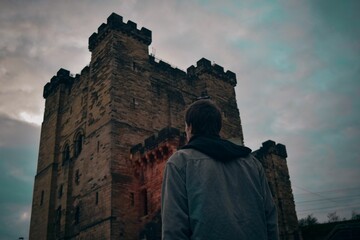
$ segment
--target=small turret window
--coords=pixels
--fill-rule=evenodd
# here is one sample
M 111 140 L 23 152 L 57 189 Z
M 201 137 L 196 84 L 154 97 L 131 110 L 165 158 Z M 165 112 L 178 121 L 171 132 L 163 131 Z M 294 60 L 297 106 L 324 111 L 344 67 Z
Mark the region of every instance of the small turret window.
M 68 161 L 70 160 L 70 148 L 68 144 L 66 144 L 63 151 L 62 156 L 63 156 L 62 161 L 63 164 Z
M 144 189 L 141 192 L 141 197 L 140 195 L 142 204 L 141 208 L 142 216 L 144 216 L 148 215 L 148 206 L 147 191 L 148 190 Z
M 60 199 L 62 197 L 63 193 L 63 185 L 62 183 L 59 187 L 58 194 L 58 198 Z
M 75 140 L 74 147 L 75 152 L 74 153 L 75 157 L 79 156 L 80 152 L 81 153 L 83 146 L 84 139 L 84 135 L 82 133 L 78 133 L 76 136 Z
M 74 219 L 75 224 L 79 224 L 80 220 L 80 206 L 76 206 L 75 210 Z
M 60 226 L 61 222 L 61 215 L 62 211 L 61 206 L 59 206 L 56 211 L 55 222 L 58 227 Z
M 42 190 L 41 195 L 40 202 L 40 206 L 42 206 L 44 202 L 44 190 Z

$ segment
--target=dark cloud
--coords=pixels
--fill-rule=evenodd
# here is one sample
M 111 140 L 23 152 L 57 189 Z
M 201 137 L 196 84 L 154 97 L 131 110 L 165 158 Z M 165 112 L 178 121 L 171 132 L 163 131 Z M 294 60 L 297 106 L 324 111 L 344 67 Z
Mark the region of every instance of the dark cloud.
M 35 125 L 30 124 L 19 120 L 12 119 L 0 113 L 0 130 L 1 134 L 0 141 L 0 148 L 13 148 L 15 149 L 19 147 L 22 148 L 33 148 L 37 146 L 39 142 L 40 136 L 40 127 Z

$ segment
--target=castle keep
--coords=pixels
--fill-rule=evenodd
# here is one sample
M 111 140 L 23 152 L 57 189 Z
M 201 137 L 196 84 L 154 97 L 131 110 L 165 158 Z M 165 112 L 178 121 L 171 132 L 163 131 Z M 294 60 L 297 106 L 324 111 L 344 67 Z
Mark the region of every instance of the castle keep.
M 163 169 L 167 160 L 176 149 L 185 144 L 183 132 L 184 126 L 183 109 L 199 97 L 209 96 L 222 108 L 223 122 L 222 137 L 243 144 L 243 133 L 234 88 L 237 82 L 235 73 L 228 70 L 203 58 L 185 72 L 162 61 L 158 61 L 147 52 L 152 40 L 152 32 L 145 28 L 137 29 L 137 24 L 131 21 L 124 23 L 122 17 L 113 13 L 108 18 L 89 39 L 89 49 L 91 53 L 91 63 L 75 76 L 65 69 L 60 69 L 50 82 L 45 85 L 43 95 L 46 100 L 44 118 L 42 125 L 37 170 L 34 189 L 30 230 L 30 239 L 140 239 L 158 239 L 160 228 L 160 191 Z M 279 210 L 279 222 L 282 239 L 296 239 L 298 230 L 296 214 L 286 161 L 287 156 L 285 146 L 268 140 L 255 154 L 264 165 L 271 188 Z

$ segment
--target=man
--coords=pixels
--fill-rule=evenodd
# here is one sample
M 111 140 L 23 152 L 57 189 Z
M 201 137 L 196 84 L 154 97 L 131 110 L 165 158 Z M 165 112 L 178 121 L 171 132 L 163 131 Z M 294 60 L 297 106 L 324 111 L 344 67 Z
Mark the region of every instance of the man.
M 258 240 L 273 239 L 278 239 L 277 220 L 276 210 L 263 169 L 259 161 L 250 154 L 251 150 L 247 147 L 236 145 L 226 140 L 221 139 L 219 135 L 222 123 L 221 111 L 211 100 L 202 99 L 195 102 L 187 108 L 185 118 L 185 128 L 188 144 L 174 154 L 167 162 L 163 178 L 161 210 L 162 218 L 162 240 L 185 239 L 219 240 L 252 239 Z

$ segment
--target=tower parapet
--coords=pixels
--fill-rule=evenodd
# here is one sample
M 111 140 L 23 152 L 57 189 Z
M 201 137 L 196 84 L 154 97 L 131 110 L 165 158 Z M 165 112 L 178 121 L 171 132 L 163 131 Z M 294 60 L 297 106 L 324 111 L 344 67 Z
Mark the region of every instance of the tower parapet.
M 228 70 L 225 72 L 223 67 L 217 64 L 212 64 L 209 60 L 205 58 L 202 58 L 198 61 L 197 62 L 196 67 L 192 65 L 187 70 L 187 74 L 190 76 L 197 76 L 203 73 L 206 73 L 214 75 L 228 82 L 233 86 L 236 86 L 237 82 L 236 78 L 236 74 L 233 72 Z
M 186 76 L 186 72 L 178 68 L 174 67 L 162 60 L 158 61 L 156 61 L 155 57 L 153 55 L 149 55 L 149 63 L 156 67 L 156 68 L 160 70 L 169 72 L 170 73 L 175 76 L 187 77 Z
M 171 127 L 166 127 L 161 130 L 156 134 L 154 134 L 144 140 L 144 143 L 140 143 L 136 145 L 133 146 L 130 150 L 130 154 L 134 155 L 134 154 L 138 153 L 142 154 L 147 151 L 151 150 L 155 148 L 160 144 L 166 141 L 167 140 L 177 137 L 181 138 L 182 142 L 184 142 L 185 137 L 182 135 L 179 129 Z
M 75 78 L 70 75 L 70 71 L 62 68 L 57 72 L 57 74 L 51 78 L 50 82 L 49 82 L 44 86 L 43 95 L 43 96 L 45 99 L 51 94 L 55 91 L 60 84 L 64 84 L 70 86 L 73 84 Z
M 262 147 L 258 150 L 256 151 L 256 155 L 259 156 L 264 156 L 268 154 L 275 154 L 285 159 L 287 158 L 287 154 L 286 147 L 285 145 L 279 143 L 277 144 L 273 141 L 271 140 L 269 140 L 262 143 Z
M 91 52 L 98 45 L 100 41 L 106 37 L 111 30 L 117 30 L 122 32 L 138 40 L 143 42 L 148 45 L 150 45 L 152 41 L 152 32 L 148 29 L 144 27 L 137 29 L 137 24 L 129 20 L 126 24 L 123 21 L 123 17 L 114 13 L 112 13 L 107 19 L 107 24 L 104 23 L 99 26 L 97 33 L 93 33 L 89 38 L 89 42 L 88 47 Z
M 236 86 L 237 82 L 235 73 L 229 70 L 225 72 L 223 67 L 217 64 L 211 64 L 211 61 L 205 58 L 201 58 L 201 59 L 197 61 L 196 67 L 193 65 L 188 68 L 186 72 L 180 69 L 173 67 L 169 64 L 161 60 L 157 62 L 154 56 L 150 55 L 149 58 L 149 62 L 160 70 L 170 72 L 172 75 L 184 77 L 193 78 L 194 76 L 198 76 L 204 73 L 211 74 L 220 78 L 229 83 L 233 86 Z

